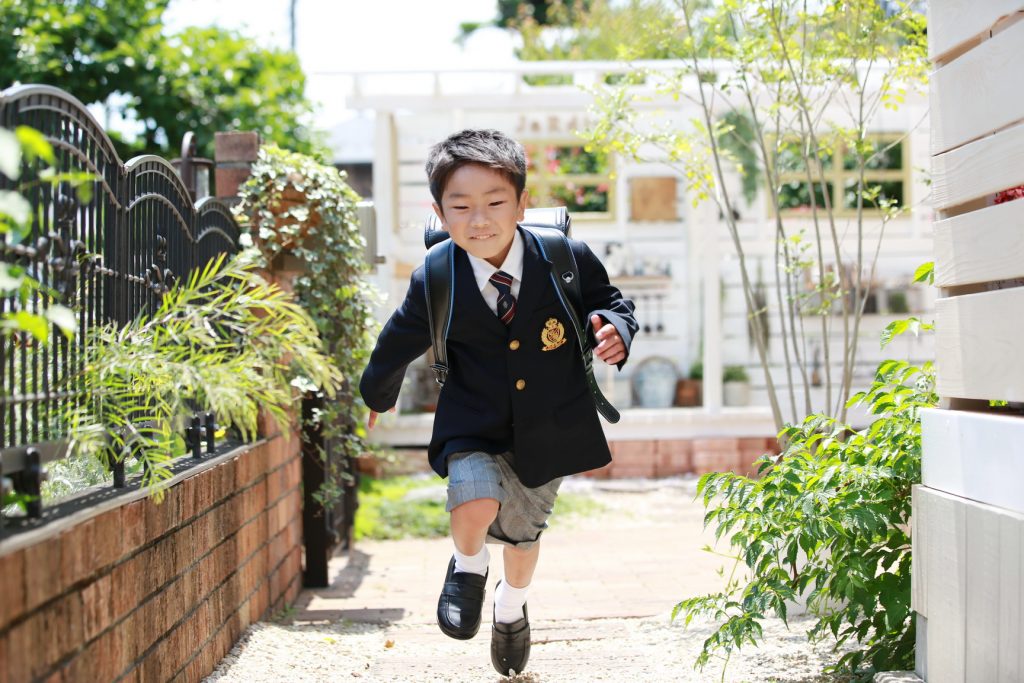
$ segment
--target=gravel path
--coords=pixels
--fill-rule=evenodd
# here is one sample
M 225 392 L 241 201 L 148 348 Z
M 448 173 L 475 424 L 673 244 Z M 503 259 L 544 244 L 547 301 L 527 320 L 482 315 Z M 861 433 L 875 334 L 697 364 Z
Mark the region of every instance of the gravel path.
M 342 681 L 346 680 L 439 682 L 500 681 L 523 683 L 578 683 L 582 681 L 689 682 L 720 681 L 721 665 L 717 662 L 698 672 L 691 666 L 711 628 L 693 625 L 687 630 L 662 618 L 641 619 L 576 620 L 558 623 L 561 638 L 545 638 L 543 628 L 535 635 L 528 672 L 508 679 L 495 674 L 488 660 L 486 631 L 468 643 L 422 637 L 416 627 L 348 623 L 291 625 L 262 623 L 253 626 L 207 681 L 249 683 Z M 765 622 L 764 643 L 757 649 L 749 648 L 733 656 L 726 671 L 725 681 L 805 683 L 830 680 L 817 674 L 831 660 L 826 646 L 810 647 L 804 634 L 811 621 L 803 617 L 790 620 L 790 631 L 778 619 Z
M 548 533 L 542 563 L 531 594 L 533 645 L 528 671 L 510 679 L 495 674 L 489 660 L 489 614 L 475 640 L 458 642 L 442 635 L 431 617 L 441 576 L 434 576 L 449 554 L 449 540 L 361 543 L 353 561 L 338 558 L 335 585 L 323 591 L 306 591 L 289 620 L 254 624 L 206 681 L 250 683 L 289 681 L 504 681 L 520 683 L 603 681 L 669 682 L 720 681 L 722 662 L 714 661 L 702 672 L 692 668 L 702 643 L 713 630 L 710 624 L 692 624 L 688 629 L 668 618 L 673 601 L 715 589 L 722 581 L 713 573 L 717 562 L 699 550 L 706 540 L 701 528 L 702 508 L 693 501 L 693 480 L 612 482 L 572 479 L 565 490 L 593 497 L 604 511 L 585 519 L 559 519 Z M 788 630 L 780 620 L 765 621 L 763 645 L 736 653 L 728 664 L 724 681 L 795 682 L 826 681 L 819 673 L 834 657 L 827 642 L 813 647 L 805 639 L 812 619 L 793 616 Z M 595 539 L 602 539 L 636 563 L 608 564 L 606 553 L 595 555 Z M 492 549 L 491 580 L 500 570 Z

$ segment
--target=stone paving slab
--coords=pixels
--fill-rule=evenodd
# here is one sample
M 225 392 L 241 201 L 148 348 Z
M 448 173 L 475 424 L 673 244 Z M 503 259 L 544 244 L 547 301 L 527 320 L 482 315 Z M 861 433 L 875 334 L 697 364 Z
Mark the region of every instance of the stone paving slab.
M 692 490 L 682 486 L 659 488 L 653 493 L 644 488 L 644 510 L 634 509 L 641 496 L 631 492 L 623 492 L 618 482 L 616 491 L 604 493 L 601 498 L 610 508 L 597 519 L 572 519 L 553 524 L 542 540 L 541 557 L 529 597 L 532 618 L 583 619 L 648 617 L 669 612 L 677 600 L 722 588 L 722 579 L 715 573 L 724 560 L 699 549 L 713 542 L 713 533 L 702 530 L 703 508 L 692 500 Z M 451 539 L 358 542 L 355 549 L 330 560 L 331 588 L 305 590 L 297 604 L 296 621 L 318 621 L 356 610 L 368 610 L 364 620 L 377 620 L 375 610 L 404 611 L 398 621 L 406 623 L 435 623 L 436 601 L 452 549 Z M 498 580 L 503 576 L 499 546 L 489 546 L 492 554 L 488 584 L 488 603 Z M 659 497 L 652 510 L 651 495 Z
M 337 555 L 330 564 L 331 587 L 303 591 L 290 622 L 255 624 L 207 681 L 247 683 L 359 680 L 409 683 L 477 681 L 519 683 L 595 681 L 651 683 L 719 681 L 720 666 L 696 672 L 692 664 L 713 626 L 695 623 L 688 629 L 668 618 L 679 599 L 722 589 L 723 580 L 716 572 L 727 560 L 700 550 L 714 538 L 702 529 L 703 507 L 693 500 L 692 481 L 616 483 L 612 490 L 592 489 L 600 484 L 585 483 L 605 510 L 588 518 L 555 517 L 552 528 L 544 536 L 539 567 L 529 597 L 534 644 L 527 672 L 510 679 L 495 674 L 489 659 L 491 593 L 501 575 L 500 548 L 493 545 L 484 620 L 479 635 L 470 641 L 455 641 L 441 634 L 435 620 L 436 602 L 452 547 L 450 539 L 361 542 L 350 552 Z M 732 658 L 725 681 L 818 682 L 820 669 L 831 659 L 827 644 L 810 648 L 804 635 L 811 621 L 795 616 L 788 627 L 778 620 L 765 620 L 765 643 L 758 649 L 748 648 Z

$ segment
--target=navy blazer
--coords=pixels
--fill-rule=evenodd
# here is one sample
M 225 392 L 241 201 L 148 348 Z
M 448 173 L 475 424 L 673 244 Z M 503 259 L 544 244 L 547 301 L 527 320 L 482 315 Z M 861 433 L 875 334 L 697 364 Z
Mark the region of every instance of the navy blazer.
M 438 401 L 428 453 L 431 466 L 442 478 L 447 476 L 447 455 L 472 449 L 494 454 L 513 450 L 516 471 L 523 484 L 534 488 L 558 477 L 601 467 L 612 460 L 586 380 L 583 362 L 572 325 L 558 299 L 550 275 L 550 263 L 543 258 L 532 237 L 519 230 L 524 243 L 523 277 L 514 319 L 507 328 L 484 301 L 467 255 L 460 247 L 455 249 L 454 304 L 448 338 L 449 374 Z M 361 396 L 368 407 L 381 414 L 395 405 L 407 365 L 431 347 L 424 287 L 424 268 L 414 270 L 406 297 L 383 328 L 360 383 Z M 634 316 L 634 304 L 610 284 L 604 267 L 585 243 L 568 240 L 578 266 L 587 319 L 582 322 L 594 345 L 590 315 L 597 314 L 616 327 L 628 351 L 638 326 Z

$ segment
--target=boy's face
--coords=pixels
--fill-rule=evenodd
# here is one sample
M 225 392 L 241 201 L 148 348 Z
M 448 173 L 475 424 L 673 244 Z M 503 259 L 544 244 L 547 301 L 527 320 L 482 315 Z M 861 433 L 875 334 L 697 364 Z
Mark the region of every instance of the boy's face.
M 523 220 L 528 194 L 525 189 L 518 197 L 512 183 L 499 171 L 474 163 L 468 163 L 457 168 L 449 177 L 442 194 L 441 205 L 434 203 L 433 208 L 454 242 L 468 253 L 487 261 L 492 265 L 500 268 L 511 247 L 518 221 Z

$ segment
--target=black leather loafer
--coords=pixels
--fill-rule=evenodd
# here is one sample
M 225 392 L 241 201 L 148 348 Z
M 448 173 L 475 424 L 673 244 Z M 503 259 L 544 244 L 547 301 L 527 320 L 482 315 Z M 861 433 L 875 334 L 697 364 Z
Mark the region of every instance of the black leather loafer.
M 525 668 L 529 658 L 531 644 L 530 629 L 527 606 L 523 604 L 524 618 L 508 624 L 492 622 L 491 655 L 492 664 L 497 672 L 504 676 L 510 675 L 510 670 L 516 674 L 521 673 Z
M 438 602 L 437 617 L 439 626 L 443 633 L 455 639 L 466 640 L 473 638 L 479 630 L 487 576 L 455 571 L 455 560 L 453 556 L 448 567 L 443 588 Z

